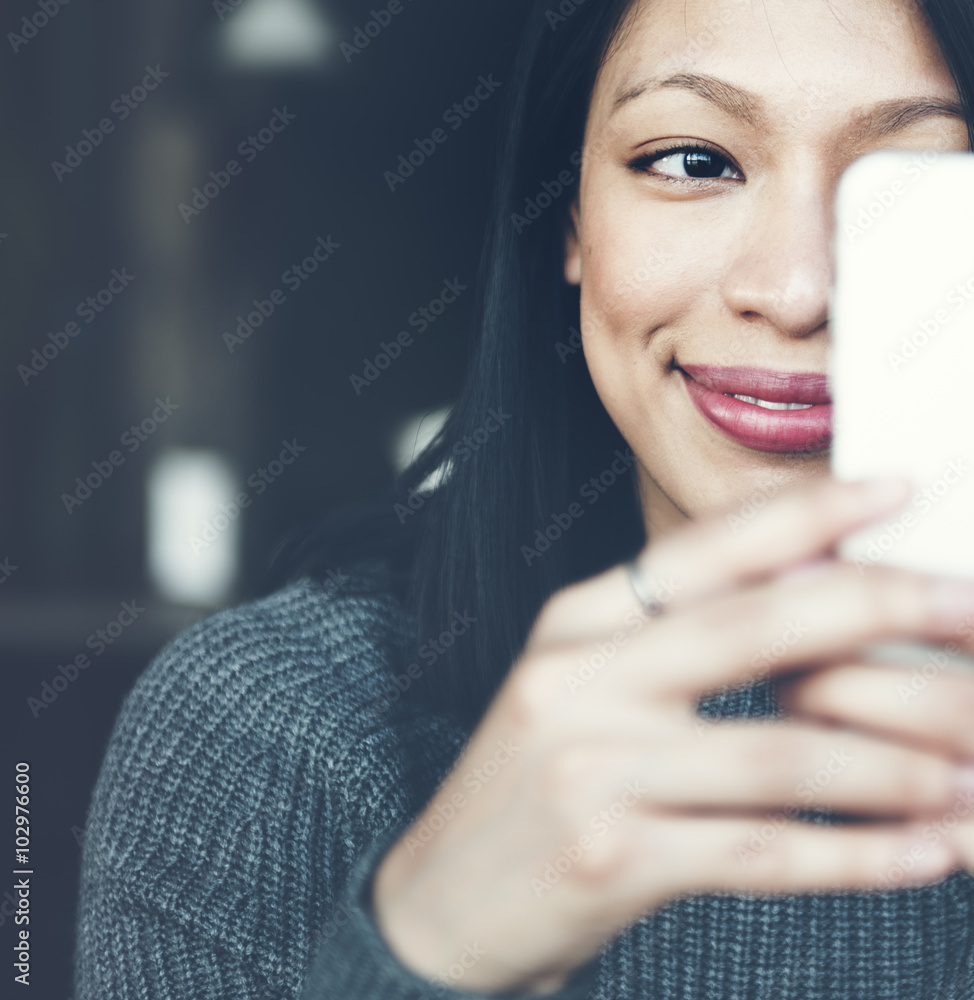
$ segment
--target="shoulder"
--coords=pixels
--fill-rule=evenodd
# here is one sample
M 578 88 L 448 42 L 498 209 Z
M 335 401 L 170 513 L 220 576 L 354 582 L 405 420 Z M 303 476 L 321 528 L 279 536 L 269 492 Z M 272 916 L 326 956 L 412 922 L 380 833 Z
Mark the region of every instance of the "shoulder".
M 274 817 L 310 830 L 326 816 L 329 830 L 303 847 L 325 851 L 334 840 L 367 842 L 372 833 L 361 816 L 390 814 L 388 800 L 400 794 L 398 740 L 391 718 L 376 709 L 386 682 L 388 660 L 406 619 L 380 567 L 368 565 L 323 582 L 304 578 L 259 599 L 217 612 L 176 636 L 151 661 L 123 703 L 104 758 L 89 812 L 84 849 L 87 871 L 129 883 L 140 894 L 162 899 L 179 886 L 208 885 L 223 871 L 223 879 L 252 873 L 286 845 L 271 843 L 281 834 Z
M 444 771 L 459 751 L 463 734 L 438 717 L 384 711 L 390 657 L 408 621 L 381 568 L 360 565 L 324 581 L 303 578 L 261 598 L 213 614 L 175 637 L 152 659 L 121 707 L 92 796 L 83 841 L 78 914 L 79 967 L 89 971 L 102 961 L 105 981 L 117 979 L 112 963 L 123 953 L 131 976 L 146 935 L 174 969 L 189 954 L 215 978 L 214 995 L 223 995 L 233 976 L 247 979 L 233 994 L 254 996 L 285 967 L 293 977 L 309 963 L 319 929 L 334 909 L 357 860 L 372 845 L 405 823 L 423 799 L 408 758 L 414 753 L 430 773 Z
M 220 718 L 221 725 L 213 728 L 211 735 L 218 739 L 221 728 L 253 727 L 261 720 L 273 730 L 285 710 L 355 712 L 368 705 L 367 693 L 382 680 L 389 655 L 407 619 L 388 587 L 381 565 L 366 564 L 346 573 L 338 571 L 326 582 L 304 577 L 260 598 L 213 613 L 170 640 L 146 667 L 123 704 L 114 739 L 123 738 L 126 726 L 136 733 L 149 719 L 156 730 L 188 716 Z

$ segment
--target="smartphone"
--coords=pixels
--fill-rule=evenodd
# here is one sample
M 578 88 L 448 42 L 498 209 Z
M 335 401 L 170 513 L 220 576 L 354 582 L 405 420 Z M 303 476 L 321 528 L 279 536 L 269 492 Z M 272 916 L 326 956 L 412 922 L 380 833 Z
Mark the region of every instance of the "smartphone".
M 843 540 L 839 552 L 863 572 L 876 563 L 974 579 L 974 153 L 877 151 L 855 160 L 841 176 L 836 192 L 834 242 L 835 280 L 830 299 L 831 346 L 828 375 L 833 402 L 832 472 L 837 479 L 850 480 L 893 474 L 908 476 L 915 486 L 909 502 L 894 515 Z M 879 657 L 913 659 L 943 648 L 900 643 L 870 648 Z M 968 632 L 974 634 L 974 614 Z

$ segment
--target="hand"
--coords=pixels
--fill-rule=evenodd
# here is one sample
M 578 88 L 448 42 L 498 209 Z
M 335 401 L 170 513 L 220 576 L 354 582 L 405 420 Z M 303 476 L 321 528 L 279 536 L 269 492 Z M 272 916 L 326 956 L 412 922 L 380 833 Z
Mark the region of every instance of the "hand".
M 971 656 L 974 651 L 974 615 L 968 614 L 959 624 L 955 635 L 923 658 L 907 665 L 855 661 L 837 664 L 791 678 L 778 685 L 778 702 L 797 717 L 864 732 L 948 757 L 967 770 L 956 797 L 941 814 L 928 817 L 910 854 L 900 855 L 887 869 L 877 871 L 876 886 L 888 889 L 904 883 L 917 862 L 946 842 L 968 870 L 974 872 L 974 675 Z
M 458 761 L 416 821 L 378 866 L 372 893 L 377 924 L 397 956 L 427 979 L 477 949 L 460 987 L 471 992 L 555 987 L 635 919 L 679 895 L 712 891 L 802 892 L 875 887 L 877 871 L 891 866 L 918 841 L 926 821 L 947 812 L 969 774 L 944 743 L 904 742 L 902 731 L 859 728 L 866 710 L 861 704 L 846 727 L 811 719 L 720 721 L 701 729 L 695 707 L 702 694 L 755 679 L 755 656 L 764 647 L 782 650 L 767 668 L 773 675 L 849 661 L 867 643 L 893 639 L 942 641 L 954 633 L 959 617 L 974 608 L 974 586 L 881 567 L 865 575 L 831 557 L 839 538 L 902 506 L 909 496 L 826 479 L 779 496 L 737 534 L 718 516 L 692 523 L 649 546 L 639 557 L 673 593 L 661 618 L 642 616 L 622 566 L 559 591 L 543 606 L 524 648 Z M 840 751 L 851 762 L 816 794 L 814 806 L 874 816 L 879 822 L 837 828 L 789 822 L 748 865 L 738 855 L 772 810 L 806 805 L 799 789 Z M 956 842 L 945 838 L 929 846 L 905 881 L 942 878 L 958 861 Z M 804 633 L 792 642 L 780 641 L 790 622 L 803 622 Z

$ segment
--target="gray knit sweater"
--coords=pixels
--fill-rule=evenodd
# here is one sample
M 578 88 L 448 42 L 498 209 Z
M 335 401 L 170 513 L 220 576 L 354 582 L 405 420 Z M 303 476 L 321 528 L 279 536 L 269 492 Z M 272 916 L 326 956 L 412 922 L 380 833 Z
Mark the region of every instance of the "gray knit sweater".
M 468 734 L 444 718 L 395 711 L 383 698 L 393 642 L 405 620 L 380 564 L 371 563 L 336 587 L 304 579 L 261 599 L 213 615 L 175 638 L 149 665 L 122 706 L 93 795 L 84 843 L 76 957 L 75 1000 L 460 1000 L 465 996 L 459 960 L 443 986 L 417 977 L 398 962 L 377 931 L 368 906 L 370 878 L 379 860 L 420 809 L 461 750 Z M 554 1000 L 862 1000 L 974 999 L 974 878 L 957 873 L 935 885 L 912 890 L 773 898 L 715 895 L 680 900 L 638 921 L 575 974 Z M 713 716 L 769 714 L 768 693 L 757 686 L 702 706 Z

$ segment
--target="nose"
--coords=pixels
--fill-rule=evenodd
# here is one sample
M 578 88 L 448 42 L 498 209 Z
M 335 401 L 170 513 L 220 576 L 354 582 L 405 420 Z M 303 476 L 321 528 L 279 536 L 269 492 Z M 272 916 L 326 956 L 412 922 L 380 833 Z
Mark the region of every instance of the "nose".
M 810 176 L 800 183 L 793 172 L 787 180 L 755 193 L 742 219 L 743 239 L 737 243 L 738 251 L 725 274 L 723 292 L 725 304 L 736 315 L 751 323 L 763 322 L 790 338 L 805 338 L 818 333 L 823 335 L 827 329 L 829 294 L 832 278 L 833 193 L 828 186 Z

